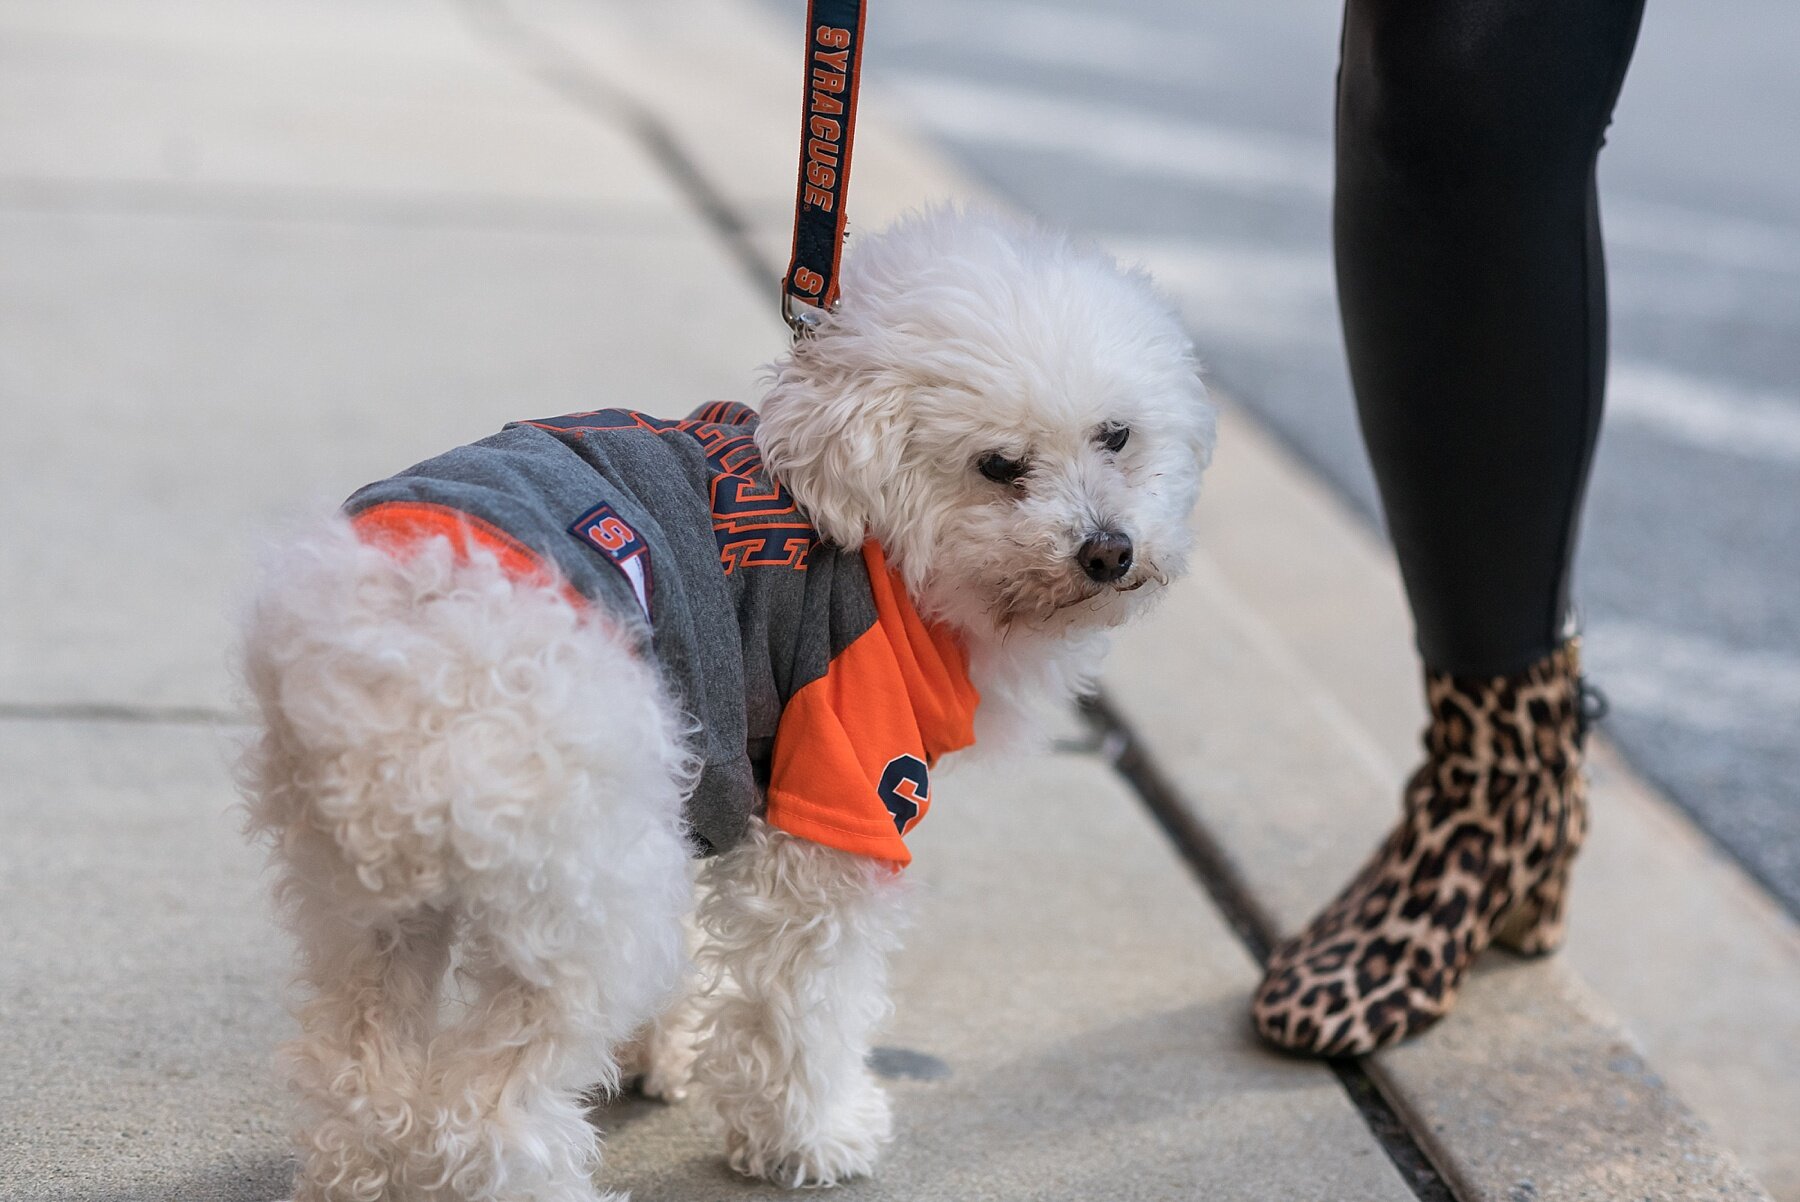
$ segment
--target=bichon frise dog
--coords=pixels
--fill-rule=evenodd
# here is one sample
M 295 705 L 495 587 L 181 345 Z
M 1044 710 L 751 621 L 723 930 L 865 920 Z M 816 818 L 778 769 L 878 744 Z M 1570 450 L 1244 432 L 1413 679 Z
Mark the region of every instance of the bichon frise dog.
M 885 959 L 898 940 L 897 884 L 909 830 L 927 813 L 935 760 L 993 732 L 1017 730 L 1035 703 L 1065 701 L 1097 672 L 1105 638 L 1181 571 L 1213 422 L 1187 336 L 1146 279 L 1061 236 L 1001 217 L 934 211 L 856 244 L 847 258 L 842 303 L 774 365 L 760 414 L 719 402 L 678 423 L 613 409 L 517 424 L 359 491 L 326 526 L 282 550 L 248 621 L 245 670 L 265 727 L 244 763 L 252 826 L 272 845 L 284 918 L 299 943 L 307 996 L 284 1060 L 302 1100 L 298 1202 L 594 1202 L 599 1140 L 583 1113 L 587 1090 L 617 1088 L 635 1036 L 656 1089 L 672 1093 L 686 1076 L 722 1120 L 731 1165 L 785 1185 L 825 1185 L 868 1172 L 891 1129 L 887 1100 L 864 1063 L 873 1029 L 886 1012 Z M 696 954 L 706 982 L 691 1020 L 662 1020 L 686 977 L 695 856 L 702 856 Z M 453 949 L 464 1005 L 439 1013 Z

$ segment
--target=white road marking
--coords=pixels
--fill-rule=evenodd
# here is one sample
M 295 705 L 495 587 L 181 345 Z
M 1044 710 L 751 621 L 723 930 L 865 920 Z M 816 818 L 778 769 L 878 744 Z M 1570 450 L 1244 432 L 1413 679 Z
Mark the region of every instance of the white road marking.
M 1602 190 L 1602 222 L 1607 244 L 1700 260 L 1714 265 L 1750 271 L 1800 273 L 1800 228 L 1776 225 L 1624 197 L 1612 197 Z
M 1000 54 L 1009 60 L 1044 66 L 1064 66 L 1123 76 L 1143 77 L 1158 67 L 1176 67 L 1195 73 L 1206 71 L 1219 61 L 1220 50 L 1215 39 L 1100 12 L 1009 0 L 987 0 L 958 10 L 955 28 L 946 28 L 940 13 L 907 5 L 896 5 L 884 19 L 883 39 L 908 50 L 950 48 L 975 42 L 985 54 Z
M 1143 110 L 910 72 L 899 81 L 915 114 L 944 137 L 971 143 L 1053 150 L 1100 164 L 1256 195 L 1299 191 L 1323 198 L 1329 191 L 1330 150 L 1323 142 L 1171 119 Z M 1116 250 L 1147 265 L 1200 329 L 1273 347 L 1334 347 L 1339 339 L 1329 261 L 1322 247 L 1315 251 L 1182 239 L 1141 240 L 1114 239 Z M 1640 427 L 1681 445 L 1779 464 L 1800 464 L 1800 396 L 1750 390 L 1628 360 L 1614 366 L 1609 389 L 1609 420 Z M 1610 237 L 1718 261 L 1800 266 L 1800 237 L 1782 229 L 1625 201 L 1619 218 L 1609 218 Z
M 1745 649 L 1700 636 L 1629 621 L 1593 621 L 1584 640 L 1583 653 L 1596 683 L 1618 708 L 1670 721 L 1689 729 L 1789 747 L 1800 734 L 1800 656 L 1778 651 Z
M 1624 423 L 1651 430 L 1660 436 L 1685 445 L 1770 462 L 1800 465 L 1800 395 L 1747 390 L 1716 381 L 1690 376 L 1647 363 L 1627 360 L 1614 365 L 1610 373 L 1606 421 Z
M 966 143 L 995 144 L 1059 152 L 1130 171 L 1203 184 L 1259 197 L 1298 191 L 1318 197 L 1329 196 L 1331 171 L 1330 148 L 1325 142 L 1262 131 L 1251 131 L 1162 117 L 1150 110 L 1054 97 L 1024 89 L 970 83 L 952 76 L 907 72 L 896 80 L 914 115 L 937 134 Z
M 1322 255 L 1250 245 L 1162 240 L 1111 239 L 1108 244 L 1125 259 L 1142 263 L 1181 307 L 1197 330 L 1271 349 L 1337 349 L 1340 338 L 1330 264 Z M 1606 423 L 1636 427 L 1677 445 L 1779 465 L 1800 465 L 1800 390 L 1790 393 L 1744 388 L 1725 381 L 1694 376 L 1640 360 L 1615 362 L 1609 374 Z
M 1262 197 L 1282 194 L 1328 201 L 1332 190 L 1332 149 L 1328 139 L 1169 117 L 1152 109 L 1051 95 L 1028 88 L 974 83 L 952 76 L 912 70 L 896 80 L 916 118 L 941 136 L 972 145 L 1015 147 L 1062 153 L 1144 175 Z M 1603 217 L 1608 245 L 1686 258 L 1718 266 L 1761 271 L 1800 272 L 1800 227 L 1779 225 L 1609 194 L 1603 196 Z M 1117 30 L 1107 36 L 1097 32 L 1089 42 L 1095 61 L 1121 55 L 1117 70 L 1141 74 L 1144 62 L 1131 60 L 1131 41 Z M 1044 53 L 1064 35 L 1045 35 L 1044 46 L 1022 51 L 1021 58 Z M 1091 19 L 1064 13 L 1072 22 Z M 996 50 L 1008 52 L 1003 39 Z
M 1214 336 L 1236 338 L 1267 349 L 1291 351 L 1302 347 L 1337 355 L 1340 335 L 1331 265 L 1322 253 L 1278 249 L 1249 243 L 1220 243 L 1192 240 L 1109 238 L 1105 244 L 1124 261 L 1141 264 L 1176 302 L 1193 326 Z

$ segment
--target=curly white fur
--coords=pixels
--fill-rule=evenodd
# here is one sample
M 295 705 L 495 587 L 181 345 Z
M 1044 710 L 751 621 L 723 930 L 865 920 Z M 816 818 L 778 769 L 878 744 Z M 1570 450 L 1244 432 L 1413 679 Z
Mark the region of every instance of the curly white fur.
M 253 825 L 273 842 L 285 915 L 300 944 L 310 997 L 299 1011 L 303 1034 L 285 1053 L 304 1106 L 299 1202 L 439 1197 L 590 1202 L 597 1143 L 580 1098 L 585 1088 L 617 1082 L 612 1051 L 664 1004 L 683 963 L 681 920 L 691 903 L 680 805 L 691 773 L 684 731 L 654 672 L 600 616 L 577 611 L 556 588 L 515 582 L 482 555 L 460 565 L 441 539 L 402 559 L 363 544 L 338 520 L 286 552 L 261 592 L 247 635 L 247 677 L 265 718 L 265 733 L 246 761 Z M 454 931 L 461 937 L 460 976 L 471 996 L 460 1022 L 436 1030 L 437 989 Z
M 557 582 L 518 582 L 482 553 L 460 561 L 443 539 L 398 555 L 363 544 L 336 518 L 286 549 L 266 580 L 246 633 L 246 675 L 265 725 L 243 766 L 253 828 L 271 843 L 285 919 L 302 948 L 301 1034 L 284 1056 L 302 1103 L 298 1202 L 594 1202 L 598 1139 L 584 1117 L 583 1090 L 617 1086 L 628 1051 L 651 1092 L 678 1097 L 699 1028 L 695 1080 L 722 1121 L 733 1166 L 787 1185 L 828 1184 L 868 1172 L 892 1128 L 886 1099 L 863 1064 L 873 1030 L 887 1010 L 886 957 L 899 940 L 898 876 L 888 868 L 762 827 L 706 868 L 699 958 L 711 991 L 668 1005 L 684 975 L 683 920 L 694 904 L 680 809 L 693 781 L 688 719 L 606 616 L 577 606 Z M 841 307 L 772 368 L 758 438 L 766 460 L 827 539 L 848 547 L 879 538 L 921 610 L 962 633 L 983 699 L 977 730 L 984 739 L 1025 729 L 1033 706 L 1063 702 L 1097 671 L 1107 630 L 1137 613 L 1187 562 L 1187 519 L 1212 442 L 1212 420 L 1185 335 L 1146 279 L 1063 237 L 1007 219 L 937 210 L 851 248 Z M 1101 584 L 1081 571 L 1078 548 L 1102 530 L 1128 535 L 1136 551 L 1129 573 Z M 438 996 L 454 946 L 467 1004 L 441 1021 Z M 1015 484 L 998 484 L 979 469 L 990 454 L 1028 465 Z M 1127 443 L 1109 451 L 1102 434 L 1124 427 Z
M 814 333 L 773 365 L 757 437 L 767 461 L 828 540 L 852 547 L 869 535 L 880 541 L 924 611 L 964 632 L 984 701 L 978 731 L 985 746 L 1030 729 L 1029 710 L 1064 703 L 1093 679 L 1104 654 L 1105 631 L 1136 616 L 1185 568 L 1191 540 L 1188 520 L 1213 443 L 1214 421 L 1190 341 L 1149 278 L 1062 234 L 1005 215 L 941 208 L 911 217 L 853 246 L 844 263 L 843 299 Z M 1131 573 L 1113 584 L 1097 585 L 1080 572 L 1075 556 L 1084 539 L 1105 529 L 1125 532 L 1135 547 Z M 978 461 L 991 452 L 1029 465 L 1028 473 L 1012 488 L 982 477 Z M 1095 434 L 1108 424 L 1127 427 L 1130 440 L 1116 453 L 1105 451 Z
M 618 1058 L 622 1077 L 635 1085 L 639 1093 L 648 1098 L 671 1103 L 686 1100 L 698 1049 L 697 1045 L 701 1014 L 702 985 L 691 961 L 701 948 L 701 934 L 695 914 L 684 925 L 684 942 L 691 960 L 677 987 L 674 1000 L 621 1051 Z
M 890 866 L 801 840 L 757 822 L 740 846 L 708 863 L 700 921 L 705 936 L 700 955 L 708 986 L 703 1006 L 696 1080 L 725 1125 L 730 1163 L 739 1171 L 790 1186 L 829 1185 L 871 1171 L 879 1148 L 892 1137 L 888 1101 L 866 1066 L 873 1030 L 888 1013 L 887 956 L 899 945 L 901 880 Z

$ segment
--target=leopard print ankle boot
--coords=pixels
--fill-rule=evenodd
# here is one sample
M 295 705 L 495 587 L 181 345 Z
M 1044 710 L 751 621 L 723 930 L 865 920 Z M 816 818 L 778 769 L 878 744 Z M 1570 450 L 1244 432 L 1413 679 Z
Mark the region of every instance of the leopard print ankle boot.
M 1256 1028 L 1267 1041 L 1290 1051 L 1321 1056 L 1360 1055 L 1400 1041 L 1448 1013 L 1472 960 L 1493 942 L 1529 956 L 1555 951 L 1563 938 L 1566 877 L 1588 826 L 1581 750 L 1586 726 L 1576 643 L 1572 642 L 1518 676 L 1474 678 L 1427 674 L 1431 722 L 1425 734 L 1427 758 L 1407 786 L 1403 820 L 1353 881 L 1300 935 L 1277 947 L 1252 1007 Z

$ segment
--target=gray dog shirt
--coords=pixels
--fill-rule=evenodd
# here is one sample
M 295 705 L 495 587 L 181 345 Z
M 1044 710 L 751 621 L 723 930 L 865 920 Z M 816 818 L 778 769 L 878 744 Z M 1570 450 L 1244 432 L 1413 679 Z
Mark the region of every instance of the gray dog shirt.
M 977 694 L 968 678 L 966 653 L 951 631 L 921 619 L 876 542 L 848 550 L 823 543 L 786 488 L 766 470 L 754 439 L 756 414 L 744 406 L 716 401 L 679 422 L 615 408 L 519 423 L 358 490 L 344 506 L 361 538 L 400 553 L 426 539 L 447 538 L 460 556 L 489 555 L 511 575 L 563 584 L 580 604 L 596 608 L 658 665 L 671 695 L 696 720 L 702 769 L 685 813 L 698 852 L 723 852 L 742 838 L 752 814 L 803 838 L 901 865 L 911 860 L 904 838 L 930 807 L 929 771 L 939 756 L 970 745 Z

